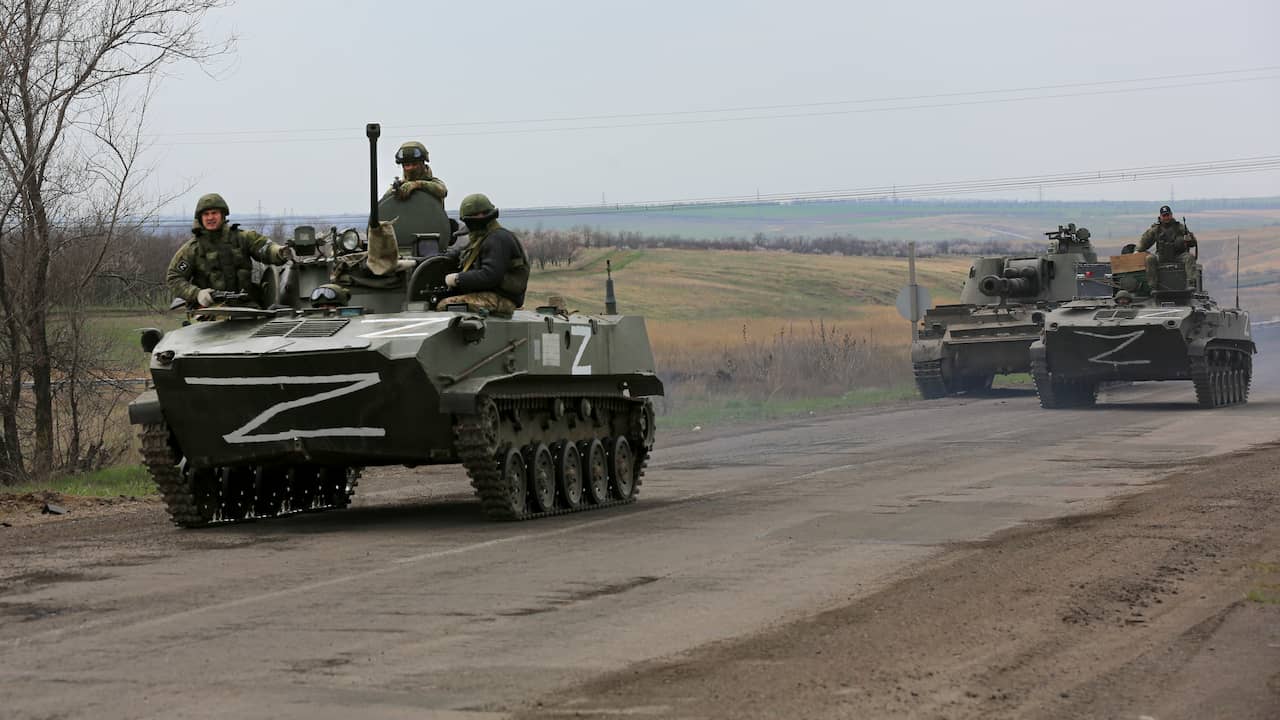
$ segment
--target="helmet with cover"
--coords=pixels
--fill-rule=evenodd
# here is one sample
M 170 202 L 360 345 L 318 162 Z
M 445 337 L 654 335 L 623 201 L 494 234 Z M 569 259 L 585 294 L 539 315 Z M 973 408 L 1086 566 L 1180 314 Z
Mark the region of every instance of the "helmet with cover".
M 411 162 L 429 162 L 429 156 L 426 148 L 422 143 L 415 141 L 410 141 L 402 144 L 397 151 L 395 155 L 395 160 L 397 164 L 405 164 Z
M 475 193 L 464 198 L 460 206 L 459 212 L 460 218 L 464 221 L 487 221 L 497 218 L 499 213 L 498 209 L 485 194 Z
M 214 193 L 209 193 L 200 197 L 195 208 L 194 217 L 198 220 L 203 212 L 210 209 L 220 209 L 225 217 L 229 214 L 229 206 L 220 194 Z

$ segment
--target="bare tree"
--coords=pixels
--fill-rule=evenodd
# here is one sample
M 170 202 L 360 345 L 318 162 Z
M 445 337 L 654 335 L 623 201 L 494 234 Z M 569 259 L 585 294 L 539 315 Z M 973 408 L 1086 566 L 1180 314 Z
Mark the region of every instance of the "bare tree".
M 205 16 L 225 0 L 0 0 L 0 122 L 0 189 L 3 193 L 0 220 L 0 310 L 3 314 L 5 389 L 0 405 L 3 416 L 5 457 L 0 476 L 47 476 L 55 467 L 54 370 L 57 363 L 49 329 L 50 310 L 56 306 L 78 307 L 123 226 L 137 224 L 140 141 L 139 130 L 154 81 L 165 66 L 180 61 L 202 62 L 227 50 L 228 43 L 208 42 L 198 32 Z M 24 378 L 31 378 L 33 441 L 25 464 L 17 417 Z M 76 265 L 64 263 L 76 248 Z

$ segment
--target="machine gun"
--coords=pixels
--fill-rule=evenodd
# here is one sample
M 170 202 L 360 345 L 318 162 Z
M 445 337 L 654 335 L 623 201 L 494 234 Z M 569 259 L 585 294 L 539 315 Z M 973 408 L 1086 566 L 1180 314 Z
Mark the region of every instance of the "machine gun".
M 251 299 L 249 293 L 237 291 L 218 291 L 216 290 L 211 293 L 214 304 L 210 307 L 234 303 L 250 301 Z M 180 308 L 184 308 L 189 312 L 197 312 L 203 307 L 195 302 L 189 302 L 182 298 L 174 298 L 169 307 L 170 310 L 175 310 Z
M 1049 231 L 1044 233 L 1050 241 L 1049 249 L 1050 253 L 1067 253 L 1072 245 L 1089 246 L 1090 232 L 1087 228 L 1078 228 L 1073 222 L 1066 225 L 1059 225 L 1057 231 Z

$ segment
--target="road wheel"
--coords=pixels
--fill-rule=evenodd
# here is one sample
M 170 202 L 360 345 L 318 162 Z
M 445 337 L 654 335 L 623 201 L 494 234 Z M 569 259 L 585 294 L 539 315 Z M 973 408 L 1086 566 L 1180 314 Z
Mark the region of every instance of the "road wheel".
M 578 508 L 582 501 L 584 488 L 583 487 L 582 457 L 573 441 L 565 440 L 560 445 L 557 467 L 556 479 L 563 504 L 570 509 Z
M 513 518 L 517 518 L 527 513 L 527 476 L 525 460 L 519 448 L 511 447 L 504 453 L 501 465 L 502 498 L 504 514 L 508 515 Z
M 538 443 L 532 451 L 529 464 L 531 495 L 536 508 L 540 512 L 548 512 L 554 509 L 556 490 L 556 469 L 552 454 L 549 448 L 544 443 Z
M 631 498 L 635 491 L 635 473 L 634 456 L 629 442 L 625 436 L 618 436 L 613 441 L 610 456 L 610 480 L 614 493 L 619 499 L 626 500 Z
M 587 446 L 585 452 L 586 467 L 585 486 L 587 496 L 591 503 L 598 504 L 605 502 L 608 498 L 609 470 L 609 462 L 604 446 L 598 438 L 594 438 L 586 444 Z

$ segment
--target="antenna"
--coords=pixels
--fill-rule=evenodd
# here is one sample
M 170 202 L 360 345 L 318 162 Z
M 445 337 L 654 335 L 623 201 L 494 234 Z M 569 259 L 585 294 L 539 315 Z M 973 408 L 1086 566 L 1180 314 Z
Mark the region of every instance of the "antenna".
M 606 269 L 607 273 L 605 307 L 605 313 L 611 315 L 617 315 L 617 305 L 614 290 L 614 284 L 611 275 L 611 260 L 606 260 Z
M 1240 309 L 1239 292 L 1240 243 L 1240 236 L 1238 234 L 1237 239 L 1236 277 L 1235 280 L 1235 308 Z
M 377 160 L 376 149 L 377 141 L 380 135 L 380 123 L 368 123 L 366 127 L 366 135 L 369 141 L 370 161 L 370 205 L 369 228 L 378 227 L 378 207 Z

